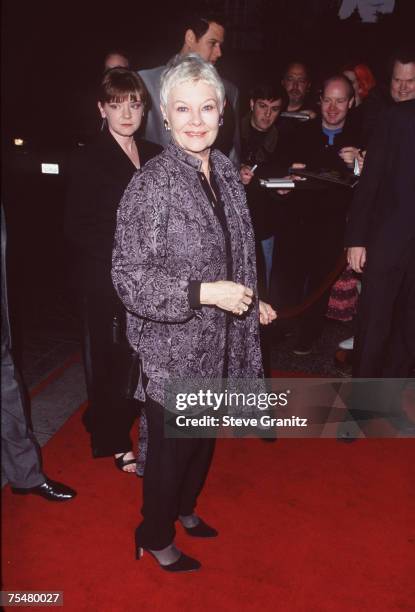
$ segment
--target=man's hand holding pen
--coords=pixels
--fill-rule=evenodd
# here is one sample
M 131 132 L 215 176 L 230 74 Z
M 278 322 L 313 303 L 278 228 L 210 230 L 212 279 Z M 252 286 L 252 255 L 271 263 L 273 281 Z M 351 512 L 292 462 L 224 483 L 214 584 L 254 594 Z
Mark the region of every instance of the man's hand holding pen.
M 251 181 L 254 175 L 254 173 L 257 167 L 257 164 L 251 167 L 247 165 L 243 164 L 244 165 L 241 165 L 240 173 L 240 177 L 242 182 L 245 186 L 249 184 Z

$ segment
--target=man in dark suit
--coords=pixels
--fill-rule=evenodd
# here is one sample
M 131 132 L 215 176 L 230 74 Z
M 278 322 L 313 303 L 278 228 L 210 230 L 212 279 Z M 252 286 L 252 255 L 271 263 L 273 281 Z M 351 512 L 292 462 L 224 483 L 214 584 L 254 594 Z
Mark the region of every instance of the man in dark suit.
M 12 354 L 11 335 L 7 293 L 6 270 L 6 231 L 3 207 L 1 207 L 1 315 L 2 321 L 1 362 L 1 430 L 2 452 L 2 474 L 10 484 L 14 493 L 21 494 L 33 494 L 38 495 L 49 501 L 66 501 L 73 498 L 77 494 L 74 490 L 61 483 L 49 480 L 42 471 L 40 450 L 36 439 L 28 423 L 26 413 L 26 393 L 19 373 L 15 365 Z
M 370 138 L 376 128 L 378 120 L 382 113 L 388 108 L 395 103 L 399 103 L 413 99 L 415 92 L 415 50 L 404 46 L 402 48 L 395 51 L 388 62 L 386 71 L 387 79 L 387 83 L 381 83 L 375 86 L 361 105 L 356 110 L 362 124 L 364 149 L 370 140 Z
M 222 47 L 225 36 L 225 28 L 218 16 L 196 14 L 188 17 L 184 26 L 182 46 L 179 54 L 197 53 L 206 61 L 215 64 L 222 55 Z M 239 93 L 237 87 L 227 79 L 222 79 L 226 94 L 226 103 L 224 111 L 223 123 L 216 141 L 214 145 L 232 160 L 239 170 L 240 154 L 239 111 Z M 160 77 L 167 66 L 163 65 L 152 69 L 138 71 L 145 84 L 152 100 L 152 105 L 147 114 L 144 137 L 148 140 L 165 147 L 170 140 L 170 134 L 164 127 L 160 106 Z
M 412 99 L 395 105 L 386 110 L 378 124 L 369 146 L 360 183 L 354 197 L 347 228 L 345 241 L 349 263 L 356 272 L 363 272 L 362 289 L 358 313 L 358 325 L 354 356 L 354 375 L 358 377 L 409 377 L 415 365 L 415 177 L 414 169 L 415 149 L 415 87 Z

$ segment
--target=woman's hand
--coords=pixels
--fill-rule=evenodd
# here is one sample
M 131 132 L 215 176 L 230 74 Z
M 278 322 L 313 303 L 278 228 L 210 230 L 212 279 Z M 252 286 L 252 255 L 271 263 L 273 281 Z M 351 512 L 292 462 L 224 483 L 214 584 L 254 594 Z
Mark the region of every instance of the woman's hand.
M 272 307 L 272 306 L 260 300 L 259 303 L 259 311 L 260 323 L 263 325 L 267 325 L 277 318 L 277 313 Z
M 241 284 L 230 281 L 218 281 L 209 283 L 201 283 L 200 292 L 200 304 L 216 306 L 226 311 L 231 312 L 236 315 L 242 315 L 247 311 L 253 300 L 253 290 Z
M 251 181 L 254 175 L 250 167 L 246 165 L 242 165 L 240 169 L 240 175 L 241 181 L 244 185 L 248 185 Z

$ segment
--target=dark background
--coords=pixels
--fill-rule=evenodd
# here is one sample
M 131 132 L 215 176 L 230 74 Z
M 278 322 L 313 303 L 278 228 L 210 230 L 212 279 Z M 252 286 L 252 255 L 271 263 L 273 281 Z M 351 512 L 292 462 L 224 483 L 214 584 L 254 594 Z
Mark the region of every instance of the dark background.
M 241 111 L 247 112 L 247 91 L 257 81 L 265 77 L 280 79 L 282 66 L 291 58 L 303 58 L 310 64 L 315 81 L 328 72 L 339 69 L 347 62 L 367 61 L 381 80 L 385 75 L 385 61 L 393 48 L 412 41 L 414 0 L 396 0 L 394 14 L 380 17 L 378 24 L 362 24 L 357 13 L 343 23 L 337 18 L 340 0 L 227 0 L 206 2 L 177 0 L 168 3 L 120 0 L 107 3 L 94 1 L 4 0 L 2 5 L 2 202 L 6 210 L 8 237 L 8 274 L 11 311 L 17 357 L 24 342 L 35 330 L 41 338 L 53 328 L 60 335 L 79 328 L 74 294 L 68 282 L 70 263 L 63 233 L 67 158 L 82 139 L 86 118 L 90 132 L 100 128 L 93 87 L 100 77 L 105 53 L 111 48 L 122 47 L 130 54 L 133 69 L 149 68 L 162 64 L 182 47 L 182 14 L 196 8 L 223 12 L 227 23 L 224 56 L 217 64 L 220 73 L 235 83 L 241 91 Z M 42 162 L 59 162 L 59 176 L 40 174 L 40 166 Z M 13 147 L 13 137 L 25 138 L 25 147 Z
M 182 37 L 180 30 L 182 15 L 192 9 L 199 8 L 221 12 L 228 22 L 224 56 L 217 65 L 220 72 L 238 85 L 243 95 L 256 79 L 264 75 L 279 78 L 280 69 L 289 57 L 303 57 L 309 62 L 316 78 L 328 71 L 339 68 L 347 61 L 368 61 L 380 77 L 386 57 L 393 47 L 413 37 L 413 0 L 397 0 L 393 15 L 381 16 L 377 24 L 362 24 L 357 13 L 344 22 L 337 18 L 340 0 L 245 0 L 152 2 L 123 0 L 115 2 L 38 0 L 34 2 L 19 0 L 3 0 L 2 5 L 2 71 L 3 131 L 6 138 L 15 135 L 34 135 L 46 138 L 66 137 L 79 131 L 79 107 L 93 102 L 86 100 L 85 92 L 90 91 L 100 74 L 104 55 L 108 49 L 120 46 L 128 51 L 132 59 L 132 68 L 139 69 L 160 65 L 181 47 Z

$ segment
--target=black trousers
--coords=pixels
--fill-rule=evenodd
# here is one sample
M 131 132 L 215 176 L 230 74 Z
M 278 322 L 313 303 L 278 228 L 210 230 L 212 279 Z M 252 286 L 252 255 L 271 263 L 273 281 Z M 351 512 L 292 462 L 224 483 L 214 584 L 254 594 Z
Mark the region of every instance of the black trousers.
M 130 431 L 139 411 L 139 403 L 134 400 L 126 400 L 122 395 L 123 368 L 127 367 L 122 355 L 127 349 L 127 345 L 115 342 L 114 333 L 114 317 L 124 318 L 123 307 L 115 293 L 111 296 L 103 292 L 95 292 L 84 295 L 82 299 L 83 337 L 84 362 L 89 404 L 84 417 L 84 423 L 91 435 L 92 452 L 95 457 L 108 456 L 118 453 L 130 451 L 132 447 Z
M 375 256 L 368 253 L 368 262 L 362 278 L 362 287 L 357 316 L 357 331 L 354 353 L 353 376 L 358 377 L 390 377 L 403 378 L 410 377 L 415 367 L 415 239 L 408 245 L 400 260 L 393 267 L 379 264 Z
M 303 205 L 296 194 L 290 194 L 290 200 L 276 205 L 277 225 L 271 277 L 270 296 L 271 303 L 279 310 L 296 306 L 303 301 L 306 275 L 307 256 L 309 248 L 309 237 L 303 211 Z
M 148 448 L 143 483 L 143 501 L 142 512 L 143 520 L 137 530 L 138 541 L 141 546 L 155 550 L 163 549 L 174 541 L 175 534 L 175 522 L 179 515 L 189 515 L 194 512 L 198 498 L 207 476 L 212 459 L 215 445 L 215 439 L 172 439 L 164 437 L 164 407 L 147 397 L 145 410 L 148 427 Z
M 307 272 L 305 292 L 306 299 L 322 288 L 341 257 L 343 249 L 344 219 L 332 217 L 331 222 L 326 222 L 314 227 L 312 244 L 307 255 Z M 300 318 L 299 343 L 310 347 L 321 336 L 324 326 L 331 290 L 333 282 L 303 313 Z

